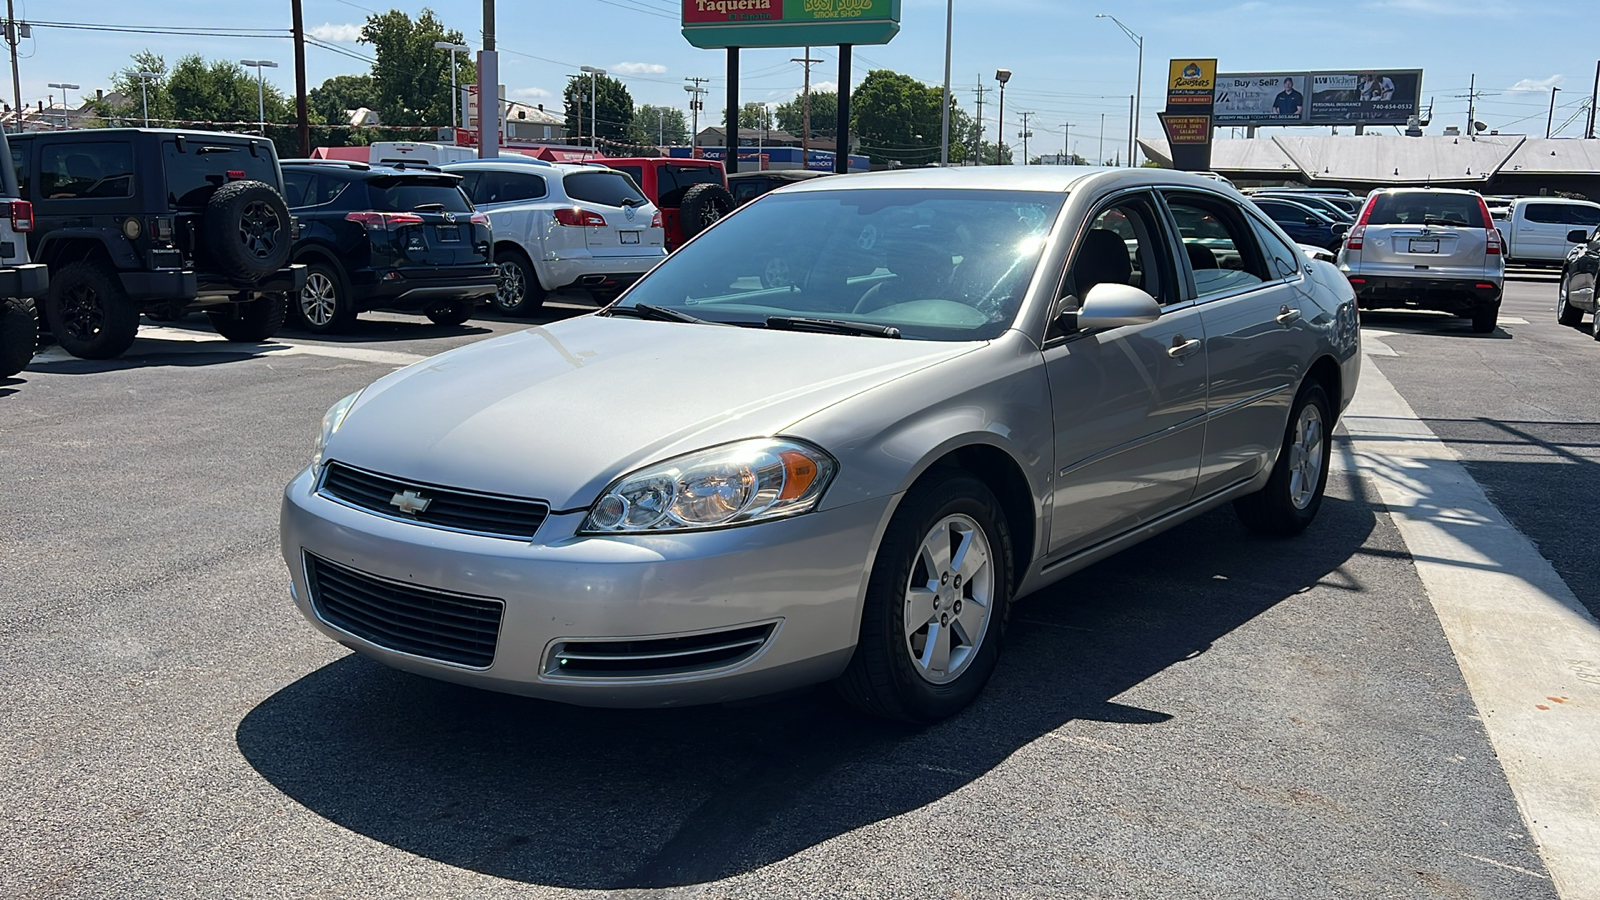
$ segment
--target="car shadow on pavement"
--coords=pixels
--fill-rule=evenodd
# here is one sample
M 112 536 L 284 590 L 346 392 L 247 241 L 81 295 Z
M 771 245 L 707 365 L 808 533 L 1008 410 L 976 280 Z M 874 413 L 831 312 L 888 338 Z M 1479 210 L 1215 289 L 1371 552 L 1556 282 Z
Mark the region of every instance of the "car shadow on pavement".
M 1391 312 L 1363 310 L 1361 314 L 1361 326 L 1402 334 L 1418 334 L 1490 340 L 1510 340 L 1515 338 L 1501 326 L 1488 333 L 1475 333 L 1472 329 L 1470 320 L 1438 313 L 1401 311 Z
M 1121 704 L 1114 699 L 1161 671 L 1206 653 L 1213 643 L 1289 597 L 1316 585 L 1358 552 L 1376 525 L 1372 505 L 1329 497 L 1313 529 L 1296 541 L 1249 536 L 1226 508 L 1211 513 L 1018 602 L 1000 669 L 977 704 L 952 720 L 922 730 L 867 720 L 850 713 L 825 686 L 758 703 L 668 710 L 590 710 L 464 688 L 397 672 L 352 654 L 302 677 L 251 709 L 236 730 L 237 745 L 250 764 L 277 789 L 333 823 L 413 854 L 498 877 L 559 887 L 593 889 L 656 888 L 704 883 L 758 869 L 858 828 L 919 809 L 969 785 L 1031 743 L 1077 719 L 1157 728 L 1173 714 Z

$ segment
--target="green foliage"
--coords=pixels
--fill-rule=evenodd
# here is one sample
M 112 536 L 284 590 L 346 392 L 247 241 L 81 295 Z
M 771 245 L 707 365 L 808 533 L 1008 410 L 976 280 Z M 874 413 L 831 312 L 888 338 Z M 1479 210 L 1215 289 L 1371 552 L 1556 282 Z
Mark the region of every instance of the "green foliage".
M 684 110 L 642 103 L 634 112 L 632 117 L 633 129 L 632 141 L 637 144 L 654 145 L 684 145 L 689 143 L 687 118 Z
M 887 70 L 873 70 L 863 81 L 852 97 L 852 128 L 860 140 L 861 150 L 877 164 L 922 165 L 941 160 L 943 90 L 939 87 L 926 85 L 907 75 Z M 976 126 L 970 116 L 956 106 L 952 96 L 950 161 L 957 163 L 964 161 L 976 135 Z M 993 159 L 992 149 L 986 158 Z
M 811 127 L 813 135 L 831 140 L 836 136 L 837 128 L 838 92 L 815 92 L 811 93 Z M 804 130 L 804 95 L 776 107 L 775 115 L 779 128 L 800 136 Z
M 433 47 L 438 40 L 461 44 L 464 39 L 460 31 L 446 30 L 431 9 L 424 8 L 415 20 L 399 9 L 369 16 L 361 32 L 360 42 L 373 45 L 377 59 L 371 75 L 374 92 L 369 98 L 374 102 L 360 104 L 376 110 L 384 124 L 394 126 L 437 126 L 450 123 L 452 103 L 450 92 L 450 52 Z M 475 68 L 469 56 L 454 53 L 457 63 L 457 81 L 461 84 L 476 82 Z M 486 88 L 486 97 L 496 97 L 497 85 Z
M 756 102 L 747 102 L 740 107 L 739 125 L 740 129 L 754 129 L 763 130 L 772 128 L 774 124 L 771 108 L 764 104 Z
M 378 103 L 378 89 L 375 79 L 369 75 L 339 75 L 326 80 L 318 87 L 308 91 L 308 106 L 313 119 L 336 125 L 342 125 L 348 123 L 348 112 L 363 107 L 376 110 Z
M 592 77 L 595 91 L 592 106 L 590 92 L 591 76 L 585 74 L 570 77 L 563 94 L 568 136 L 575 141 L 580 133 L 586 140 L 597 131 L 602 142 L 611 141 L 623 144 L 633 144 L 637 135 L 633 127 L 635 113 L 631 94 L 619 80 L 603 75 Z

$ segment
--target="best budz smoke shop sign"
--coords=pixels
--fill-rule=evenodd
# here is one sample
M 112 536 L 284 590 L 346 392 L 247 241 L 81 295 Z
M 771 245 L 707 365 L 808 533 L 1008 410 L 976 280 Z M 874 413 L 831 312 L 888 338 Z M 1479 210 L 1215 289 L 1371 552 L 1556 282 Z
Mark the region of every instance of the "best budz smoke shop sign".
M 683 0 L 682 24 L 684 37 L 694 46 L 705 49 L 783 47 L 850 44 L 871 45 L 888 43 L 900 29 L 901 0 Z

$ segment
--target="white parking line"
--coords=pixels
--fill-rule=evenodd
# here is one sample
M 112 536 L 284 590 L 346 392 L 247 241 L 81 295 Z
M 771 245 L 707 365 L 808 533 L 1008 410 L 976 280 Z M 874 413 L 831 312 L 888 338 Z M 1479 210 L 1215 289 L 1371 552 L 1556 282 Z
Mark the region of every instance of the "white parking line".
M 150 355 L 180 353 L 211 353 L 224 352 L 258 356 L 311 355 L 400 367 L 407 366 L 427 358 L 423 355 L 340 343 L 306 342 L 280 338 L 258 344 L 229 342 L 213 333 L 164 326 L 142 325 L 139 332 L 140 338 L 125 356 L 130 359 Z M 56 344 L 34 356 L 34 363 L 64 362 L 76 359 Z
M 1343 420 L 1351 438 L 1343 464 L 1370 477 L 1399 530 L 1451 646 L 1532 836 L 1536 839 L 1559 895 L 1570 900 L 1600 897 L 1600 627 L 1532 543 L 1495 508 L 1449 446 L 1436 437 L 1371 360 L 1366 359 L 1357 396 Z

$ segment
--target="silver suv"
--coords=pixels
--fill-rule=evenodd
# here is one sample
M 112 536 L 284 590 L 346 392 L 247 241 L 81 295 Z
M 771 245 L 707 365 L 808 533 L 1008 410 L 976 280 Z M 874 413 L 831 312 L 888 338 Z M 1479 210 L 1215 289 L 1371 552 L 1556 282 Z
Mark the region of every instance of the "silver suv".
M 1338 266 L 1348 278 L 1363 309 L 1387 308 L 1440 310 L 1471 319 L 1473 332 L 1490 333 L 1496 328 L 1504 281 L 1503 242 L 1481 196 L 1474 191 L 1427 188 L 1399 188 L 1375 191 L 1367 199 L 1338 256 Z
M 38 341 L 38 315 L 33 298 L 44 293 L 48 285 L 46 265 L 29 263 L 27 233 L 33 229 L 33 211 L 31 203 L 19 198 L 16 174 L 12 167 L 0 165 L 0 380 L 19 373 L 33 357 Z M 10 157 L 10 151 L 4 132 L 0 132 L 0 159 Z

